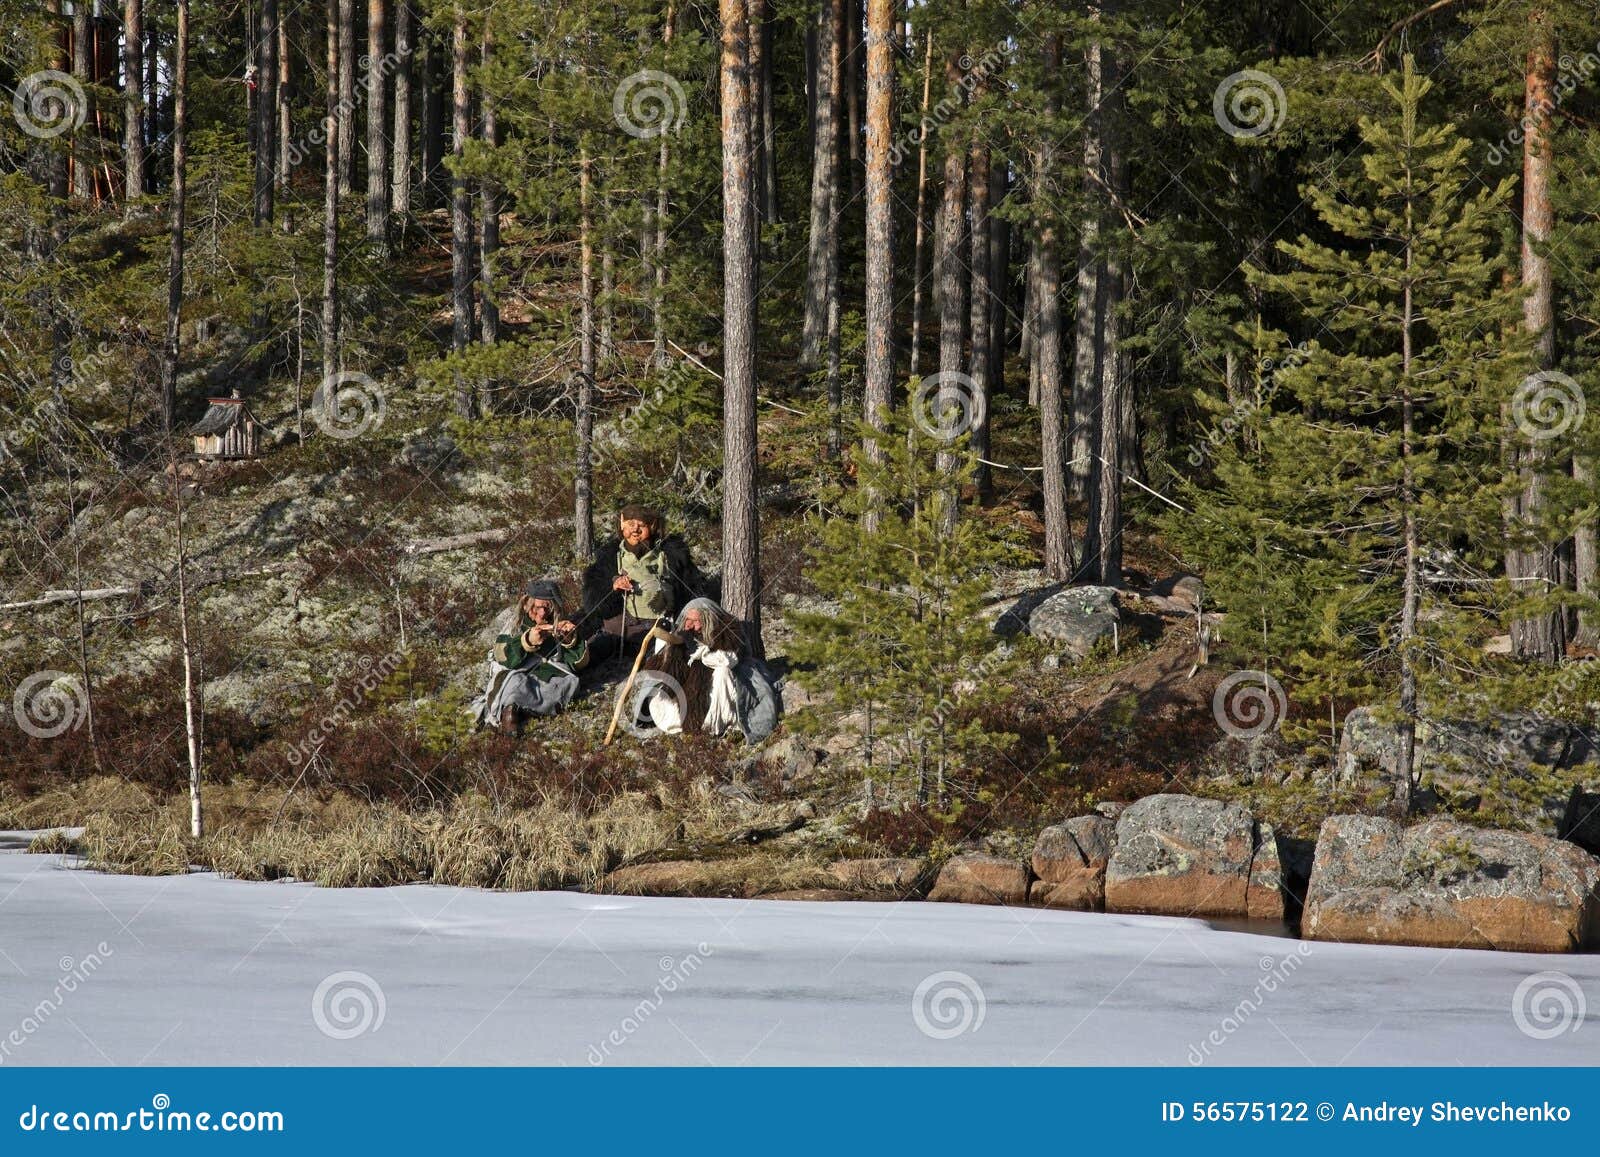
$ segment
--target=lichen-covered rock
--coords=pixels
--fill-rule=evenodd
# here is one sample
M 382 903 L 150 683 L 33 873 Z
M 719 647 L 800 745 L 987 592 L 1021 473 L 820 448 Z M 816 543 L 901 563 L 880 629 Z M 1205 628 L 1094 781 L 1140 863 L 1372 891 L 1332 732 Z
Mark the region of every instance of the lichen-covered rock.
M 954 856 L 944 864 L 928 897 L 931 901 L 1011 905 L 1024 905 L 1028 897 L 1028 868 L 1020 862 L 1003 857 L 980 853 L 972 853 Z
M 1573 844 L 1543 836 L 1476 828 L 1450 821 L 1433 821 L 1407 829 L 1383 817 L 1331 816 L 1321 827 L 1306 903 L 1302 932 L 1309 939 L 1540 952 L 1574 951 L 1595 943 L 1600 929 L 1600 861 Z
M 1117 821 L 1116 846 L 1106 869 L 1105 902 L 1107 911 L 1205 917 L 1283 919 L 1280 858 L 1271 826 L 1257 825 L 1250 813 L 1239 805 L 1178 794 L 1162 794 L 1141 799 L 1123 811 Z
M 875 858 L 835 861 L 829 865 L 829 872 L 842 888 L 855 892 L 890 894 L 901 897 L 918 896 L 926 891 L 927 864 L 924 860 L 913 858 Z
M 1114 588 L 1097 586 L 1078 586 L 1059 591 L 1032 608 L 1027 617 L 1028 633 L 1044 641 L 1059 644 L 1065 652 L 1074 658 L 1085 658 L 1101 640 L 1116 644 L 1120 619 L 1118 593 Z
M 1076 817 L 1043 830 L 1036 843 L 1032 858 L 1032 867 L 1036 879 L 1030 890 L 1030 902 L 1042 906 L 1084 911 L 1100 911 L 1104 909 L 1105 872 L 1114 847 L 1116 824 L 1102 815 Z
M 1413 773 L 1417 781 L 1459 788 L 1471 787 L 1491 774 L 1527 772 L 1537 767 L 1566 769 L 1592 760 L 1595 754 L 1581 731 L 1563 721 L 1525 712 L 1507 714 L 1488 722 L 1428 719 L 1418 720 Z M 1356 707 L 1345 718 L 1336 765 L 1336 781 L 1343 786 L 1368 787 L 1403 813 L 1412 806 L 1412 784 L 1399 770 L 1399 725 L 1380 720 L 1372 707 Z

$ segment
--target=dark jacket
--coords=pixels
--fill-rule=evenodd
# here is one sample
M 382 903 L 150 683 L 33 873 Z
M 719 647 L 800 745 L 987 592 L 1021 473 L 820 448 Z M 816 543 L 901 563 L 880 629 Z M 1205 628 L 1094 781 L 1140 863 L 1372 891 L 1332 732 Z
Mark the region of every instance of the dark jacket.
M 596 561 L 584 572 L 582 618 L 587 632 L 599 631 L 602 621 L 622 614 L 624 607 L 621 593 L 611 588 L 617 573 L 617 553 L 622 547 L 620 536 L 609 540 L 597 550 Z M 693 561 L 686 543 L 677 535 L 669 535 L 660 541 L 672 596 L 671 614 L 676 615 L 689 600 L 700 597 L 715 598 L 717 584 L 703 575 Z

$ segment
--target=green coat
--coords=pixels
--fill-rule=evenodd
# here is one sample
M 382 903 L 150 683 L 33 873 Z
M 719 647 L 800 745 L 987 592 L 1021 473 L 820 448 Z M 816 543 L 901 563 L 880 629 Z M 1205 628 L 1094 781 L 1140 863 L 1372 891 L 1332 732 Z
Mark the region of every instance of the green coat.
M 536 661 L 538 665 L 529 672 L 537 678 L 548 678 L 563 672 L 550 661 L 558 662 L 575 672 L 583 669 L 588 663 L 588 643 L 580 637 L 569 647 L 551 637 L 531 652 L 522 645 L 522 636 L 534 623 L 525 611 L 519 608 L 517 624 L 513 632 L 498 635 L 493 650 L 495 662 L 508 669 L 521 669 Z

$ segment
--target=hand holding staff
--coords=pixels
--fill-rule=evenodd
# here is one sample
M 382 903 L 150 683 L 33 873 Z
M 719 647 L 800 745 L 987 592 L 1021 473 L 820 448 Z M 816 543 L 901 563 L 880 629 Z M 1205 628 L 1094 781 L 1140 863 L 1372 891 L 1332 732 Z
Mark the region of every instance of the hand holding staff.
M 648 648 L 652 640 L 659 639 L 669 644 L 682 643 L 682 639 L 661 624 L 667 620 L 658 620 L 644 636 L 628 677 L 617 700 L 609 727 L 602 746 L 609 746 L 613 739 L 625 704 L 632 689 Z

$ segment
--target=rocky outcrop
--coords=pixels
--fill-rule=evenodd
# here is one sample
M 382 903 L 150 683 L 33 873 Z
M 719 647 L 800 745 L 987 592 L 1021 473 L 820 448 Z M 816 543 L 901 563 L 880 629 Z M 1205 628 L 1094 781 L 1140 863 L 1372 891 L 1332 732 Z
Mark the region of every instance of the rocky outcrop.
M 1536 767 L 1566 769 L 1594 760 L 1595 752 L 1581 731 L 1567 723 L 1530 713 L 1511 713 L 1487 722 L 1420 719 L 1417 725 L 1414 776 L 1417 782 L 1427 781 L 1450 788 L 1470 787 L 1490 774 L 1523 771 Z M 1412 783 L 1399 771 L 1399 730 L 1397 724 L 1381 721 L 1372 707 L 1357 707 L 1346 716 L 1336 766 L 1336 780 L 1342 786 L 1363 787 L 1404 813 L 1412 807 Z
M 1123 811 L 1117 821 L 1115 850 L 1109 860 L 1105 880 L 1105 903 L 1107 911 L 1221 918 L 1283 920 L 1282 867 L 1275 835 L 1269 825 L 1258 825 L 1249 812 L 1239 805 L 1175 794 L 1162 794 L 1141 799 Z
M 1029 899 L 1034 905 L 1083 911 L 1103 911 L 1105 904 L 1105 874 L 1115 843 L 1116 824 L 1107 817 L 1097 815 L 1079 817 L 1045 829 L 1040 833 L 1032 857 L 1032 870 L 1037 878 L 1030 888 Z
M 928 897 L 931 901 L 1011 905 L 1024 905 L 1028 898 L 1028 868 L 1021 862 L 990 854 L 973 853 L 954 856 L 944 864 Z
M 1543 836 L 1476 828 L 1443 819 L 1408 828 L 1381 817 L 1331 816 L 1321 827 L 1304 915 L 1303 933 L 1308 939 L 1539 952 L 1573 951 L 1595 943 L 1600 927 L 1600 862 L 1573 844 Z
M 1114 648 L 1118 640 L 1120 617 L 1117 592 L 1114 588 L 1095 586 L 1069 587 L 1051 596 L 1032 608 L 1027 617 L 1028 632 L 1041 640 L 1059 645 L 1065 654 L 1076 659 L 1087 657 L 1101 640 Z
M 875 858 L 836 861 L 829 865 L 829 873 L 843 889 L 853 892 L 889 895 L 904 897 L 920 896 L 927 891 L 927 862 L 914 858 Z

